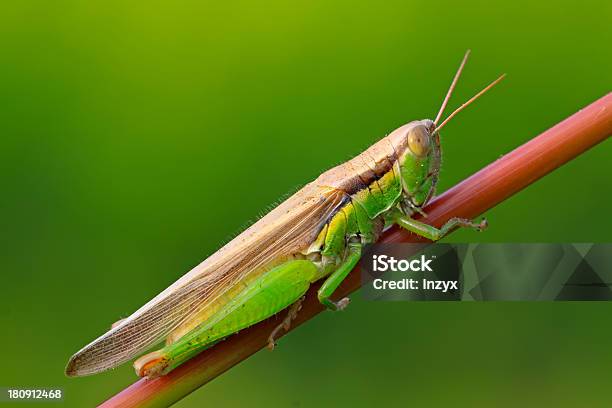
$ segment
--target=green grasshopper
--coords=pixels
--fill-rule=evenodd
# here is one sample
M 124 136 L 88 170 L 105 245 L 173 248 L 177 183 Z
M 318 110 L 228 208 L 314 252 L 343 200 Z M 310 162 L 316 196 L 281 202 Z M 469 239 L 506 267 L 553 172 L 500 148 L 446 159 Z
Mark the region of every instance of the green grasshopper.
M 348 297 L 335 302 L 331 298 L 334 292 L 360 259 L 364 245 L 376 242 L 385 228 L 394 224 L 435 242 L 456 227 L 467 227 L 480 231 L 486 227 L 486 220 L 476 223 L 466 219 L 452 218 L 439 229 L 410 217 L 415 214 L 424 214 L 422 208 L 434 194 L 441 163 L 440 131 L 450 119 L 502 79 L 503 75 L 457 109 L 438 125 L 469 55 L 468 49 L 457 71 L 435 120 L 414 121 L 400 127 L 351 160 L 323 173 L 127 318 L 118 322 L 106 333 L 73 355 L 66 368 L 66 375 L 77 376 L 94 374 L 117 366 L 166 338 L 165 346 L 138 358 L 133 364 L 139 376 L 154 377 L 166 374 L 195 355 L 229 336 L 288 308 L 288 315 L 269 336 L 269 347 L 273 349 L 276 336 L 281 328 L 287 329 L 298 312 L 304 295 L 313 282 L 326 278 L 318 292 L 318 300 L 330 310 L 342 310 L 349 304 Z

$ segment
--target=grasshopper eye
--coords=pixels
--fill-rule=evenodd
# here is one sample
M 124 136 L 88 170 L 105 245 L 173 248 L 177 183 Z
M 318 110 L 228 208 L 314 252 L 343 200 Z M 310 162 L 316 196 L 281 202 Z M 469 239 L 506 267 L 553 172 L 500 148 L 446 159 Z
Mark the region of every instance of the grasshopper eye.
M 411 152 L 417 156 L 422 157 L 427 155 L 430 149 L 430 137 L 424 129 L 420 128 L 414 128 L 408 135 L 408 146 Z

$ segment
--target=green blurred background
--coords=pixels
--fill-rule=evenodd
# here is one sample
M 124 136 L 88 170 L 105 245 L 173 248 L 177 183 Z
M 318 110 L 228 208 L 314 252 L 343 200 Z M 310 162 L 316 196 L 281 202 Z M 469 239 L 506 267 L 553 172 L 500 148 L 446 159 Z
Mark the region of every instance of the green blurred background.
M 358 152 L 404 122 L 434 116 L 465 49 L 474 52 L 451 104 L 453 108 L 502 72 L 509 73 L 506 81 L 451 123 L 442 135 L 445 157 L 440 183 L 442 191 L 610 90 L 612 66 L 610 1 L 411 2 L 220 2 L 24 1 L 0 3 L 0 137 L 2 310 L 0 386 L 64 387 L 66 406 L 93 406 L 136 379 L 130 365 L 93 377 L 69 379 L 62 374 L 68 357 L 194 266 L 284 194 Z M 178 407 L 247 405 L 268 407 L 334 405 L 591 406 L 612 404 L 609 390 L 612 361 L 612 303 L 390 303 L 362 301 L 357 293 L 350 308 L 341 314 L 325 313 L 282 340 L 275 353 L 261 352 L 179 403 Z M 609 242 L 612 230 L 610 168 L 612 145 L 608 140 L 488 213 L 491 228 L 483 235 L 464 230 L 451 236 L 453 241 Z

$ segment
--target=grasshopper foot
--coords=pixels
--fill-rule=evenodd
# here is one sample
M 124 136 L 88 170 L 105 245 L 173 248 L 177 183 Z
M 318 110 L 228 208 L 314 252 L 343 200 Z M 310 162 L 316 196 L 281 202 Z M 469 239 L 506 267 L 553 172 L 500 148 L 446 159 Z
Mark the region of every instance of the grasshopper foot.
M 333 311 L 339 311 L 343 310 L 349 305 L 350 301 L 349 297 L 345 297 L 336 302 L 333 301 L 329 299 L 324 299 L 320 302 L 324 305 L 329 309 Z
M 488 226 L 488 222 L 486 218 L 482 218 L 482 220 L 478 223 L 472 221 L 468 219 L 460 218 L 455 218 L 450 220 L 450 224 L 455 224 L 462 227 L 474 229 L 475 231 L 480 232 L 484 231 Z
M 475 226 L 476 231 L 480 232 L 483 231 L 488 228 L 488 222 L 486 218 L 482 218 L 481 222 Z
M 283 320 L 280 324 L 276 326 L 274 330 L 271 333 L 268 338 L 268 343 L 267 347 L 270 351 L 274 350 L 276 345 L 275 338 L 277 338 L 278 333 L 283 329 L 287 332 L 291 326 L 291 322 L 296 318 L 298 313 L 302 307 L 302 303 L 305 297 L 302 297 L 292 305 L 289 307 L 287 316 Z
M 337 302 L 335 302 L 336 310 L 339 311 L 343 310 L 349 305 L 350 301 L 351 300 L 347 297 L 345 297 L 343 298 Z

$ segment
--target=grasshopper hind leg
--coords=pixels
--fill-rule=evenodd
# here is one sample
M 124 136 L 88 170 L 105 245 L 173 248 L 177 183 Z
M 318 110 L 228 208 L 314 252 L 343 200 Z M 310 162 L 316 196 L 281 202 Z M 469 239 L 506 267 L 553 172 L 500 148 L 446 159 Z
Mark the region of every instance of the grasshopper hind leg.
M 234 297 L 218 311 L 191 331 L 161 349 L 145 355 L 134 361 L 134 367 L 138 375 L 142 377 L 156 377 L 167 373 L 197 354 L 234 333 L 261 321 L 279 312 L 298 301 L 307 291 L 311 283 L 319 276 L 319 272 L 315 264 L 307 260 L 292 260 L 284 263 L 272 269 L 250 283 L 238 295 Z

